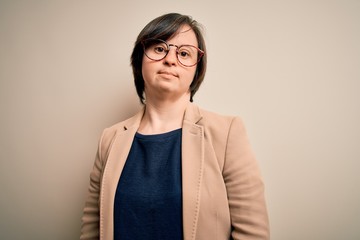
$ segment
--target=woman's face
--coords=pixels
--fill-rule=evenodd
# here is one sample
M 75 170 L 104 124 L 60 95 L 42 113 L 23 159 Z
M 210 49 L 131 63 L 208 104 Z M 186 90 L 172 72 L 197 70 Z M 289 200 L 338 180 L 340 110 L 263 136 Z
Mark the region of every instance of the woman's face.
M 154 98 L 166 100 L 174 100 L 182 98 L 190 99 L 190 92 L 189 88 L 195 74 L 196 69 L 196 65 L 191 67 L 185 67 L 179 63 L 176 54 L 176 47 L 170 46 L 170 50 L 164 59 L 156 61 L 150 59 L 144 55 L 142 62 L 142 72 L 145 84 L 145 95 L 147 100 Z M 178 33 L 166 41 L 170 45 L 174 45 L 178 46 L 183 45 L 192 45 L 198 47 L 197 40 L 195 33 L 188 25 L 185 25 L 180 28 Z

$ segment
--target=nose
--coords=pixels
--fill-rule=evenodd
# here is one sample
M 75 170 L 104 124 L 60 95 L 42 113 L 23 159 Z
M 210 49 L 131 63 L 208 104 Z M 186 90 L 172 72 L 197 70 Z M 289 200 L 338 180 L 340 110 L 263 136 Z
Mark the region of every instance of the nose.
M 169 51 L 164 59 L 164 64 L 172 65 L 176 65 L 177 63 L 177 50 L 175 46 L 172 51 L 171 47 L 170 49 L 169 47 Z

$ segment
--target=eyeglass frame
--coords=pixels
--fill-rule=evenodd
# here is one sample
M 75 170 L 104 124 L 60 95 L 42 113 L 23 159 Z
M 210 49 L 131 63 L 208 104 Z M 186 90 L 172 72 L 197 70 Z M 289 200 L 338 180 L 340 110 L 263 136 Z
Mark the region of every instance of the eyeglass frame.
M 203 56 L 205 55 L 205 51 L 204 51 L 197 47 L 189 44 L 184 44 L 179 46 L 174 44 L 170 44 L 165 41 L 165 40 L 154 38 L 151 38 L 141 41 L 143 48 L 144 55 L 151 60 L 156 61 L 160 61 L 166 58 L 166 57 L 170 51 L 170 48 L 171 46 L 176 47 L 176 56 L 178 63 L 185 67 L 192 67 L 198 64 Z M 165 43 L 167 47 L 166 52 L 166 54 L 160 59 L 154 59 L 149 57 L 146 53 L 146 51 L 145 42 L 150 41 L 152 40 L 156 40 Z M 196 48 L 198 51 L 198 57 L 197 62 L 191 65 L 186 65 L 181 62 L 179 58 L 179 51 L 178 53 L 179 48 L 184 47 L 184 46 L 188 46 Z

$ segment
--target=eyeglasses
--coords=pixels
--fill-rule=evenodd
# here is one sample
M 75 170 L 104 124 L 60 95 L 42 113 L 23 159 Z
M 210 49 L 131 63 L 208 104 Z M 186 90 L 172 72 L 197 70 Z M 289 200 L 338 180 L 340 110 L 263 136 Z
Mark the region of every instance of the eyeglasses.
M 171 46 L 176 47 L 176 54 L 178 62 L 182 65 L 186 67 L 191 67 L 197 64 L 201 59 L 201 58 L 205 53 L 204 51 L 194 46 L 190 45 L 182 45 L 178 46 L 173 44 L 169 44 L 165 41 L 160 39 L 148 39 L 142 42 L 143 47 L 145 55 L 150 59 L 155 61 L 159 61 L 165 58 L 169 52 Z

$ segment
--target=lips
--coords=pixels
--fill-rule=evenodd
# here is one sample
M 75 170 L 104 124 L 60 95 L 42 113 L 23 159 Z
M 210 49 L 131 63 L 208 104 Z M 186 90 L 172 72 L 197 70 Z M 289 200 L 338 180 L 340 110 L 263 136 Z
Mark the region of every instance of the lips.
M 175 73 L 169 71 L 163 70 L 158 72 L 160 73 L 158 74 L 162 74 L 172 76 L 177 77 L 179 76 Z

